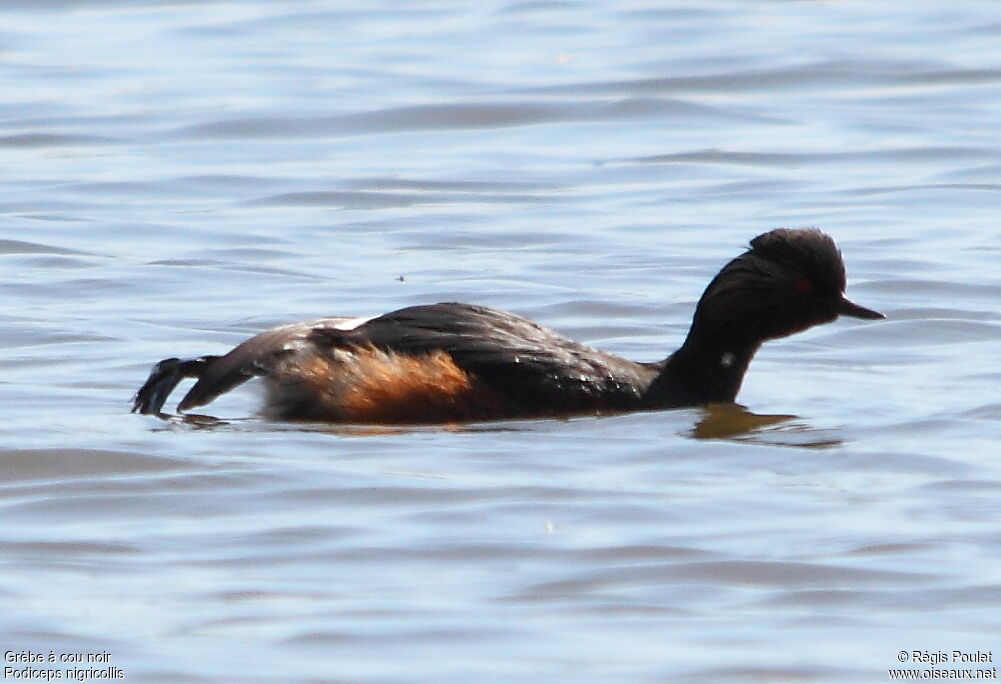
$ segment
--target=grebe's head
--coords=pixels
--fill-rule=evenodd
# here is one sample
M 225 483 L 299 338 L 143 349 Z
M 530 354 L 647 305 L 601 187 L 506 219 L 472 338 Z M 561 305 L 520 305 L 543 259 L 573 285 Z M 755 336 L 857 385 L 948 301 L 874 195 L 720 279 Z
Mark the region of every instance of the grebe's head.
M 846 273 L 840 252 L 831 237 L 816 229 L 776 229 L 752 239 L 748 251 L 728 263 L 708 286 L 698 305 L 690 335 L 698 339 L 718 339 L 746 344 L 759 344 L 766 340 L 786 336 L 835 319 L 840 315 L 869 319 L 885 318 L 882 314 L 853 303 L 844 296 Z

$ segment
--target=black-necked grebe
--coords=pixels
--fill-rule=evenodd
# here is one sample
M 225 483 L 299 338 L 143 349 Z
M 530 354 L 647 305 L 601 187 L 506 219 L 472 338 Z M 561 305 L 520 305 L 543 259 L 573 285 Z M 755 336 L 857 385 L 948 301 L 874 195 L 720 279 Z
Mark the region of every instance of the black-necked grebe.
M 697 306 L 691 327 L 683 346 L 665 360 L 647 363 L 630 361 L 571 340 L 518 315 L 476 305 L 453 303 L 412 306 L 369 319 L 333 318 L 278 327 L 251 338 L 224 355 L 183 360 L 172 358 L 158 362 L 134 398 L 132 412 L 159 413 L 172 389 L 186 376 L 198 380 L 177 406 L 180 412 L 205 404 L 256 375 L 265 377 L 268 393 L 265 414 L 274 418 L 363 423 L 424 423 L 583 414 L 671 408 L 734 401 L 752 357 L 764 341 L 786 336 L 846 315 L 868 320 L 884 316 L 845 299 L 846 273 L 840 253 L 832 239 L 817 229 L 777 229 L 754 238 L 746 252 L 729 262 L 709 284 Z

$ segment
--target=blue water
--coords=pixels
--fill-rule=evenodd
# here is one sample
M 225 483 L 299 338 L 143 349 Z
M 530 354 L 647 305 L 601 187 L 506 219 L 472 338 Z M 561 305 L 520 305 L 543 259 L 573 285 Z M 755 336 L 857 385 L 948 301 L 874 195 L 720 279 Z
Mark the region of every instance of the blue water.
M 0 27 L 0 652 L 108 653 L 127 681 L 885 681 L 890 668 L 914 666 L 913 651 L 1001 651 L 1001 469 L 999 203 L 1001 168 L 1001 8 L 988 2 L 420 2 L 150 2 L 63 0 L 3 4 Z M 807 225 L 824 228 L 844 250 L 851 299 L 888 314 L 884 322 L 844 320 L 766 345 L 752 365 L 736 407 L 408 430 L 271 423 L 255 416 L 259 396 L 251 384 L 205 408 L 220 422 L 168 420 L 128 414 L 130 397 L 158 358 L 218 353 L 270 325 L 331 315 L 368 315 L 412 304 L 461 299 L 517 311 L 591 344 L 643 361 L 665 357 L 683 339 L 695 302 L 716 270 L 765 229 Z

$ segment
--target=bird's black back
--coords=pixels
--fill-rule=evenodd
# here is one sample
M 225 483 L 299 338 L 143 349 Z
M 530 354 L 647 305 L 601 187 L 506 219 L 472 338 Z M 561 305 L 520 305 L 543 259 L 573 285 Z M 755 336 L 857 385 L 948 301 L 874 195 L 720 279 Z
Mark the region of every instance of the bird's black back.
M 653 366 L 629 361 L 574 341 L 518 315 L 482 306 L 460 303 L 440 303 L 404 308 L 375 318 L 353 330 L 316 328 L 309 339 L 319 348 L 370 345 L 380 349 L 407 354 L 422 354 L 441 350 L 449 353 L 457 365 L 476 379 L 514 401 L 527 412 L 558 413 L 583 410 L 618 410 L 638 407 L 643 393 L 657 372 Z

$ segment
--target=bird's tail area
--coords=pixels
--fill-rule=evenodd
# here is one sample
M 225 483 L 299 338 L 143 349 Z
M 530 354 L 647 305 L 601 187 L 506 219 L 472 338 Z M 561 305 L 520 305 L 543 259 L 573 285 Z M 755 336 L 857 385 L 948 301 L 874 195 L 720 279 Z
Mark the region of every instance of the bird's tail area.
M 158 414 L 172 391 L 183 378 L 194 377 L 197 381 L 176 407 L 180 412 L 209 403 L 217 397 L 256 376 L 269 375 L 281 358 L 302 348 L 311 346 L 308 339 L 315 327 L 325 321 L 312 324 L 295 324 L 267 330 L 244 342 L 223 356 L 206 356 L 185 360 L 175 358 L 165 359 L 154 366 L 147 380 L 134 397 L 132 412 Z
M 214 356 L 204 356 L 199 358 L 183 360 L 176 358 L 170 358 L 162 360 L 154 365 L 146 381 L 133 397 L 132 413 L 138 412 L 144 414 L 159 414 L 168 397 L 179 382 L 185 378 L 191 377 L 202 378 L 207 367 L 220 357 Z

